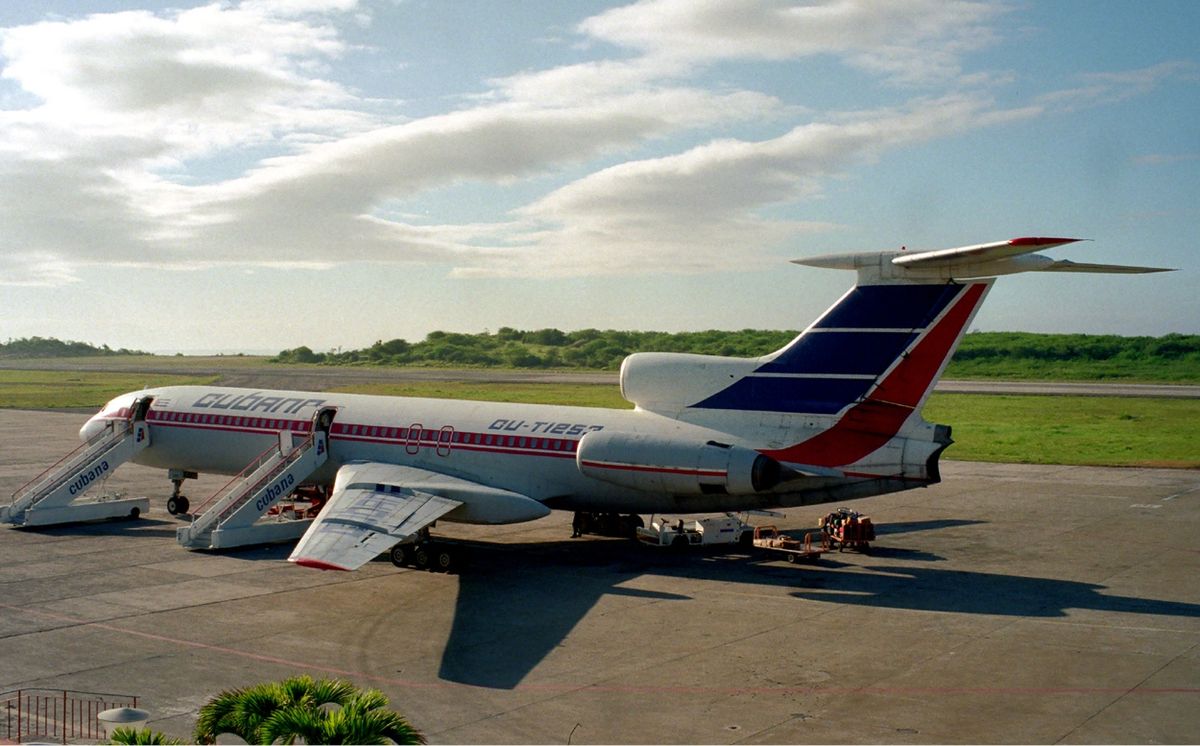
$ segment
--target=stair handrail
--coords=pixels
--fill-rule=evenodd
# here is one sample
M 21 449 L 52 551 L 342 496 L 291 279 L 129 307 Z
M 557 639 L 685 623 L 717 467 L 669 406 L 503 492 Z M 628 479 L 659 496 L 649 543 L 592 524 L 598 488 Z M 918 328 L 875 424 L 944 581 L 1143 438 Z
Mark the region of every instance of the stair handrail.
M 26 496 L 21 494 L 41 486 L 41 482 L 48 481 L 48 477 L 58 469 L 67 469 L 64 465 L 74 460 L 81 460 L 86 453 L 97 446 L 114 444 L 132 431 L 132 420 L 106 422 L 106 428 L 91 439 L 82 443 L 36 476 L 24 484 L 12 493 L 12 499 L 14 503 Z M 66 476 L 59 481 L 65 481 L 70 475 Z M 97 451 L 97 456 L 103 451 Z
M 234 476 L 191 512 L 193 519 L 203 514 L 216 503 L 239 482 L 244 480 L 277 453 L 280 453 L 280 442 L 276 440 L 248 463 L 244 469 Z
M 297 445 L 287 454 L 283 454 L 280 463 L 269 470 L 252 485 L 245 489 L 240 498 L 232 502 L 221 511 L 218 517 L 218 521 L 224 520 L 233 512 L 239 508 L 255 494 L 268 482 L 275 478 L 298 460 L 313 447 L 316 433 L 310 433 L 301 443 Z

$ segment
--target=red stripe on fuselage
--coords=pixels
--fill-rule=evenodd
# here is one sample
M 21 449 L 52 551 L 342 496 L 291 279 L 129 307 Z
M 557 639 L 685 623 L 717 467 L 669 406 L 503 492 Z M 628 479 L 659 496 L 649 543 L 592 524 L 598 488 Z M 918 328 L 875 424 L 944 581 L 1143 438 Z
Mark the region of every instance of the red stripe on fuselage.
M 853 406 L 834 426 L 803 442 L 783 449 L 762 452 L 780 461 L 832 467 L 854 463 L 874 452 L 894 437 L 924 395 L 987 288 L 987 283 L 969 285 L 956 303 L 943 317 L 913 348 L 865 400 Z

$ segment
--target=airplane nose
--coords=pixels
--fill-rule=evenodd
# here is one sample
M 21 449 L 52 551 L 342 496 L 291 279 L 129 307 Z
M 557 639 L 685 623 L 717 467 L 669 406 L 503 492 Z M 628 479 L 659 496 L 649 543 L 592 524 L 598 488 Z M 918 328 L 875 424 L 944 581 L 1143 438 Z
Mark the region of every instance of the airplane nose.
M 101 420 L 99 414 L 90 419 L 80 428 L 79 433 L 80 439 L 84 441 L 89 441 L 100 433 L 105 427 L 105 423 Z

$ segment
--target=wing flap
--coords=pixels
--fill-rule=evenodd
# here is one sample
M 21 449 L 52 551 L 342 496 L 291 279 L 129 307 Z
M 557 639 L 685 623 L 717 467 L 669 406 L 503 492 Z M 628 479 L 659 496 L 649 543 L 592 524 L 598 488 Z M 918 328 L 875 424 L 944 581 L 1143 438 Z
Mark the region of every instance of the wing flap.
M 417 487 L 405 486 L 428 480 L 432 472 L 389 464 L 367 462 L 343 466 L 338 472 L 332 497 L 297 545 L 288 560 L 301 565 L 321 569 L 353 570 L 362 566 L 400 541 L 410 537 L 439 518 L 461 506 L 463 502 Z

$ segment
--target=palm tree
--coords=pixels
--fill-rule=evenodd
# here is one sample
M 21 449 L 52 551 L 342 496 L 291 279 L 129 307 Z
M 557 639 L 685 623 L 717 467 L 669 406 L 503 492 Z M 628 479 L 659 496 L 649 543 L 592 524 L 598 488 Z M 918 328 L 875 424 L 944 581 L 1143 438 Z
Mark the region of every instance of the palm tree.
M 303 675 L 276 682 L 265 683 L 245 688 L 222 691 L 200 709 L 194 735 L 197 743 L 214 744 L 216 736 L 222 733 L 233 733 L 248 743 L 263 743 L 259 731 L 263 723 L 278 710 L 300 705 L 313 709 L 329 704 L 342 704 L 358 691 L 353 685 L 345 681 L 325 679 L 315 680 L 311 676 Z
M 380 691 L 372 689 L 358 693 L 346 702 L 338 709 L 291 707 L 277 711 L 263 725 L 260 732 L 264 743 L 294 743 L 297 738 L 308 744 L 425 744 L 425 738 L 402 715 L 387 709 L 388 700 Z
M 152 731 L 148 728 L 135 729 L 131 727 L 122 726 L 114 729 L 109 735 L 107 743 L 132 746 L 149 745 L 166 745 L 175 746 L 184 743 L 180 740 L 166 735 L 157 731 Z
M 233 733 L 249 743 L 270 744 L 278 742 L 291 744 L 299 737 L 307 743 L 382 743 L 423 744 L 425 738 L 399 714 L 386 709 L 388 701 L 378 690 L 361 691 L 348 682 L 334 679 L 315 680 L 306 675 L 245 688 L 223 691 L 200 709 L 194 736 L 197 743 L 212 744 L 220 733 Z

